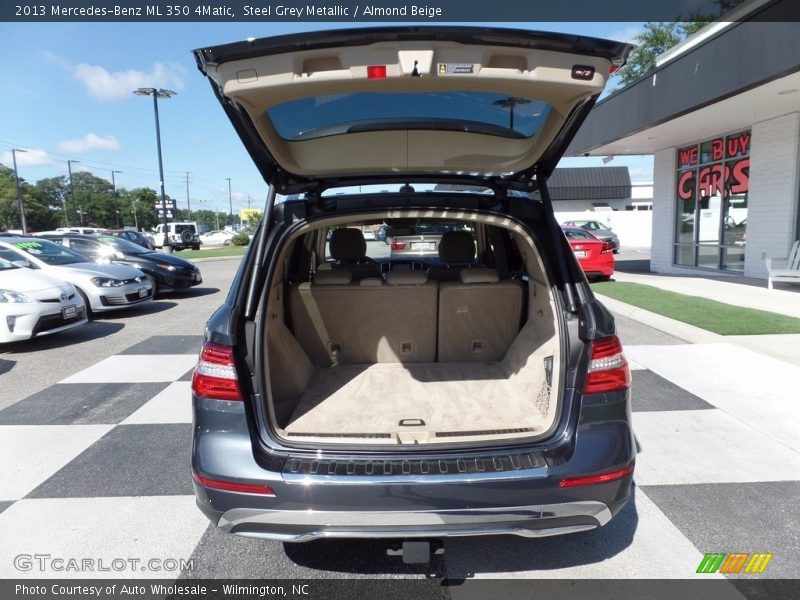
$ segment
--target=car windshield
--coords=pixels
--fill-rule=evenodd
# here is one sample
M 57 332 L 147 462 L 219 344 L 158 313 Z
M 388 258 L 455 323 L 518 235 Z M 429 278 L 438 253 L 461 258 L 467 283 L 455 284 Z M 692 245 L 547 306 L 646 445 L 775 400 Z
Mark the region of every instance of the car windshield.
M 576 239 L 595 240 L 596 238 L 589 232 L 576 229 L 565 229 L 564 232 L 568 239 Z
M 13 263 L 14 260 L 18 260 L 19 257 L 15 256 L 13 252 L 4 248 L 0 248 L 0 271 L 9 270 L 21 268 L 14 264 Z
M 125 254 L 142 254 L 149 253 L 150 250 L 127 240 L 111 236 L 99 236 L 97 239 L 121 252 Z
M 59 266 L 87 262 L 87 257 L 72 250 L 50 241 L 46 240 L 23 240 L 11 243 L 14 247 L 44 262 L 49 265 L 54 265 Z
M 402 92 L 386 93 L 364 92 L 325 95 L 291 100 L 267 109 L 267 115 L 280 136 L 286 140 L 299 141 L 341 134 L 394 129 L 464 131 L 513 138 L 530 138 L 537 134 L 550 114 L 551 106 L 540 100 L 496 93 L 457 90 L 437 92 Z

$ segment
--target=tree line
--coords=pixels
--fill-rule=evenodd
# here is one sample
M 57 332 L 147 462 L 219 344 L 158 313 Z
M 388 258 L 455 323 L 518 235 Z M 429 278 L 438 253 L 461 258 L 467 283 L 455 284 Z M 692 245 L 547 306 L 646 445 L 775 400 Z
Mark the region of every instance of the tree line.
M 115 192 L 111 182 L 82 171 L 72 174 L 73 189 L 71 194 L 69 178 L 64 175 L 42 179 L 33 184 L 20 178 L 20 187 L 25 213 L 27 228 L 30 232 L 45 231 L 68 225 L 104 228 L 131 227 L 148 230 L 156 226 L 155 204 L 160 196 L 154 189 L 144 187 L 131 189 L 119 188 Z M 14 170 L 0 164 L 0 231 L 21 229 L 21 223 L 17 200 Z M 233 225 L 237 218 L 225 212 L 205 209 L 196 210 L 192 209 L 190 219 L 213 229 L 221 229 L 227 225 Z M 188 209 L 178 208 L 177 220 L 189 220 Z

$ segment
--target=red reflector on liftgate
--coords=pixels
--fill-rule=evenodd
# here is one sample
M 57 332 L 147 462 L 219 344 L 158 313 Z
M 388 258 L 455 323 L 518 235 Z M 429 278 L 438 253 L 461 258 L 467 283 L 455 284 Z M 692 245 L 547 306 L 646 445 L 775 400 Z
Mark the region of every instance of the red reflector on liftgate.
M 558 487 L 571 487 L 596 484 L 604 483 L 621 479 L 633 473 L 634 465 L 622 469 L 602 474 L 583 477 L 568 478 L 561 480 Z
M 373 66 L 367 66 L 367 77 L 370 79 L 383 79 L 387 77 L 387 69 L 385 65 L 377 65 Z
M 212 479 L 204 477 L 192 470 L 192 476 L 195 482 L 202 486 L 209 488 L 240 493 L 244 493 L 265 495 L 274 497 L 275 493 L 269 486 L 262 484 L 255 484 L 241 483 L 229 481 Z

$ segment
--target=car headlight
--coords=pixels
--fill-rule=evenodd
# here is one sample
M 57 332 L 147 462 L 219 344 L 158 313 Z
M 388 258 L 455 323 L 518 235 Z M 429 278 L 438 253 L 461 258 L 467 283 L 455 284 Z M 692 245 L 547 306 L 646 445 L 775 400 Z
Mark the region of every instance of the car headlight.
M 36 301 L 23 294 L 12 290 L 4 289 L 0 289 L 0 303 L 32 303 Z
M 117 279 L 106 277 L 94 277 L 89 280 L 97 287 L 119 287 L 124 285 L 123 281 Z
M 165 264 L 159 264 L 161 263 L 157 264 L 158 267 L 164 269 L 171 271 L 174 271 L 178 269 L 175 265 Z

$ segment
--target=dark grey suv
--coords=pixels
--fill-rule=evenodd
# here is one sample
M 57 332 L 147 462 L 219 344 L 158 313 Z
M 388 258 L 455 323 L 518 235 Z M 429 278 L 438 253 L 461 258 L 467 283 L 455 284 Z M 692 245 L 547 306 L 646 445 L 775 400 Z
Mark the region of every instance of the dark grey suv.
M 629 404 L 630 373 L 609 312 L 595 298 L 553 214 L 546 179 L 602 91 L 609 72 L 625 62 L 630 45 L 567 35 L 481 28 L 415 27 L 333 31 L 256 40 L 195 51 L 197 62 L 270 188 L 263 218 L 224 303 L 208 321 L 204 346 L 193 377 L 194 435 L 191 462 L 198 506 L 219 527 L 234 534 L 295 542 L 327 537 L 433 538 L 479 534 L 554 535 L 593 529 L 607 523 L 630 496 L 635 455 Z M 362 228 L 395 221 L 435 224 L 442 227 L 442 244 L 471 259 L 430 263 L 367 257 Z M 337 227 L 337 256 L 326 260 L 326 230 Z M 373 194 L 338 193 L 373 184 L 399 190 Z M 438 192 L 432 185 L 476 187 L 487 192 Z

